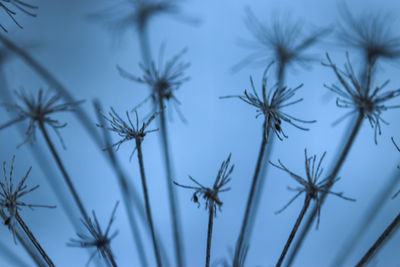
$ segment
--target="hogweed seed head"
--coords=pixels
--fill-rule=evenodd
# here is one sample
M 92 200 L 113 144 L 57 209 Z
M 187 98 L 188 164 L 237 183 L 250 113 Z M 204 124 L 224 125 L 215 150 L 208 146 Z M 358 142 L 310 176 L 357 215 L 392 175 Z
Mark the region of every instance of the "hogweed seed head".
M 70 111 L 75 111 L 77 106 L 83 102 L 84 100 L 59 104 L 56 103 L 61 99 L 61 94 L 52 94 L 48 89 L 45 93 L 41 88 L 37 95 L 29 94 L 23 90 L 15 91 L 16 96 L 20 104 L 14 104 L 4 103 L 2 104 L 7 110 L 16 114 L 16 118 L 0 126 L 0 130 L 4 129 L 12 125 L 25 120 L 29 120 L 29 125 L 26 131 L 26 138 L 18 147 L 28 142 L 32 143 L 36 138 L 36 129 L 39 123 L 45 124 L 51 127 L 57 135 L 63 147 L 66 148 L 58 129 L 66 127 L 68 123 L 60 123 L 59 121 L 52 118 L 49 116 L 55 113 Z
M 249 7 L 246 11 L 247 15 L 245 22 L 248 29 L 255 39 L 254 41 L 244 41 L 243 45 L 251 50 L 250 54 L 232 68 L 233 71 L 237 71 L 249 64 L 256 63 L 262 63 L 276 61 L 281 66 L 297 64 L 307 67 L 310 62 L 316 60 L 313 56 L 305 54 L 305 51 L 318 42 L 323 37 L 330 32 L 328 29 L 321 29 L 304 36 L 304 31 L 302 23 L 283 23 L 277 19 L 273 22 L 271 26 L 267 26 L 261 23 L 256 17 Z
M 5 223 L 9 228 L 13 235 L 14 241 L 16 243 L 16 216 L 20 210 L 21 211 L 23 207 L 27 207 L 32 209 L 37 207 L 46 208 L 55 208 L 56 206 L 45 205 L 31 204 L 26 203 L 21 200 L 22 197 L 34 191 L 39 188 L 39 185 L 29 188 L 25 183 L 31 171 L 32 167 L 30 167 L 26 173 L 22 178 L 18 184 L 14 187 L 13 173 L 14 169 L 15 157 L 14 155 L 12 158 L 9 174 L 7 174 L 7 168 L 5 160 L 3 163 L 3 181 L 0 181 L 0 208 L 4 209 L 8 212 L 8 217 Z
M 195 186 L 183 185 L 178 183 L 174 181 L 174 184 L 180 187 L 188 189 L 194 190 L 194 195 L 193 193 L 192 201 L 196 203 L 200 208 L 200 205 L 198 197 L 202 197 L 205 201 L 205 209 L 209 209 L 212 206 L 214 209 L 214 216 L 216 216 L 217 209 L 216 208 L 217 206 L 220 210 L 223 203 L 219 197 L 219 193 L 225 192 L 230 190 L 230 187 L 225 186 L 230 182 L 231 178 L 230 177 L 234 169 L 234 165 L 230 166 L 231 154 L 229 154 L 228 158 L 224 161 L 222 163 L 219 170 L 213 186 L 212 188 L 206 187 L 201 184 L 196 180 L 189 175 L 189 179 L 193 181 L 197 185 Z
M 305 148 L 305 161 L 306 179 L 300 176 L 291 171 L 278 159 L 278 164 L 269 161 L 270 164 L 279 169 L 287 173 L 301 185 L 295 188 L 288 187 L 288 189 L 292 191 L 297 192 L 293 198 L 282 208 L 276 212 L 276 214 L 280 213 L 286 209 L 289 205 L 303 193 L 309 198 L 316 201 L 317 209 L 317 223 L 316 227 L 318 230 L 320 219 L 320 209 L 322 200 L 320 194 L 329 194 L 334 195 L 346 200 L 351 201 L 355 201 L 355 199 L 350 198 L 343 196 L 342 192 L 338 193 L 330 191 L 330 187 L 341 179 L 338 177 L 333 178 L 329 176 L 324 179 L 320 180 L 320 178 L 323 172 L 322 162 L 327 152 L 324 152 L 322 156 L 318 162 L 316 154 L 310 157 L 307 155 L 307 151 Z
M 343 23 L 339 25 L 338 37 L 346 46 L 350 46 L 360 51 L 364 56 L 367 62 L 374 64 L 378 59 L 391 60 L 400 60 L 400 35 L 395 36 L 392 26 L 393 24 L 389 17 L 375 14 L 365 14 L 357 18 L 351 13 L 347 6 L 342 6 L 341 13 Z
M 71 238 L 69 243 L 66 244 L 71 247 L 90 248 L 94 248 L 96 249 L 91 255 L 86 265 L 87 267 L 95 255 L 97 254 L 102 257 L 107 261 L 108 258 L 111 253 L 110 242 L 115 238 L 118 233 L 117 229 L 111 234 L 110 232 L 112 224 L 115 219 L 115 215 L 119 202 L 116 202 L 111 215 L 110 219 L 106 228 L 105 232 L 103 232 L 96 215 L 92 210 L 93 220 L 89 217 L 87 221 L 81 219 L 81 221 L 87 230 L 89 234 L 83 233 L 77 233 L 78 239 Z
M 377 145 L 377 134 L 381 135 L 381 123 L 388 125 L 389 123 L 382 118 L 381 114 L 389 109 L 400 108 L 400 105 L 385 105 L 386 102 L 400 96 L 400 89 L 390 91 L 382 93 L 380 92 L 388 85 L 389 80 L 378 86 L 373 91 L 372 88 L 370 79 L 369 78 L 365 88 L 357 77 L 350 62 L 349 56 L 347 53 L 347 62 L 344 67 L 344 70 L 339 69 L 332 61 L 328 54 L 326 54 L 328 62 L 322 64 L 327 67 L 331 68 L 334 72 L 341 86 L 333 84 L 331 86 L 325 85 L 324 86 L 331 91 L 338 95 L 336 102 L 337 107 L 352 109 L 333 123 L 335 125 L 351 114 L 358 112 L 363 115 L 369 122 L 372 128 L 374 128 L 374 140 Z
M 264 72 L 262 79 L 262 97 L 259 96 L 256 90 L 252 77 L 250 77 L 250 81 L 252 89 L 252 93 L 245 90 L 243 95 L 224 96 L 220 99 L 229 98 L 238 98 L 248 104 L 255 107 L 257 112 L 256 119 L 260 116 L 264 116 L 265 137 L 267 137 L 269 131 L 272 130 L 280 140 L 287 137 L 282 128 L 282 121 L 286 122 L 299 129 L 307 131 L 310 129 L 301 126 L 297 123 L 315 123 L 315 120 L 307 121 L 296 118 L 282 111 L 282 108 L 293 105 L 302 101 L 302 98 L 291 101 L 289 100 L 294 96 L 296 91 L 300 89 L 303 85 L 302 84 L 295 88 L 289 88 L 280 86 L 276 84 L 271 87 L 267 94 L 267 78 L 269 70 L 274 62 L 271 62 Z
M 148 85 L 152 90 L 152 94 L 133 109 L 137 109 L 150 99 L 152 99 L 156 104 L 163 103 L 163 107 L 166 102 L 172 101 L 177 112 L 182 121 L 186 121 L 183 115 L 180 111 L 178 107 L 181 103 L 174 94 L 182 85 L 190 79 L 184 72 L 190 67 L 190 63 L 183 61 L 182 58 L 188 50 L 185 48 L 169 60 L 164 63 L 164 52 L 165 48 L 163 45 L 160 50 L 158 62 L 152 61 L 148 68 L 144 64 L 140 63 L 139 66 L 142 71 L 142 76 L 136 76 L 128 72 L 119 66 L 116 67 L 122 77 L 137 83 Z
M 126 113 L 127 121 L 123 120 L 116 112 L 112 107 L 108 113 L 109 117 L 103 114 L 99 111 L 100 113 L 109 124 L 109 126 L 100 124 L 96 124 L 97 126 L 113 132 L 117 133 L 122 139 L 115 143 L 110 146 L 113 148 L 119 149 L 120 145 L 128 141 L 134 140 L 140 143 L 143 141 L 145 136 L 149 133 L 154 132 L 159 130 L 157 129 L 147 130 L 148 127 L 158 114 L 157 112 L 152 115 L 147 121 L 143 122 L 141 128 L 139 124 L 139 119 L 137 111 L 135 111 L 136 119 L 136 125 L 132 121 L 130 115 L 128 111 Z M 137 148 L 136 145 L 130 156 L 130 160 L 131 160 Z M 110 147 L 102 149 L 106 150 Z
M 21 0 L 0 0 L 0 8 L 3 9 L 13 22 L 21 29 L 23 29 L 22 25 L 19 23 L 15 17 L 17 14 L 16 9 L 32 17 L 36 17 L 36 14 L 34 13 L 38 8 L 38 7 Z M 0 23 L 0 27 L 4 32 L 8 32 L 4 25 Z

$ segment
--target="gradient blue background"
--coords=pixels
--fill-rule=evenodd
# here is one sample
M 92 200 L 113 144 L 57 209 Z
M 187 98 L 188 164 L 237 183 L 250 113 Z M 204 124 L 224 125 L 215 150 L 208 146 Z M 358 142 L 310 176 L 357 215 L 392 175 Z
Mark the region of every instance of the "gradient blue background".
M 263 66 L 249 66 L 234 75 L 228 70 L 249 53 L 237 44 L 239 38 L 253 39 L 244 24 L 244 8 L 249 5 L 261 22 L 269 23 L 276 12 L 289 21 L 302 20 L 306 30 L 316 26 L 331 26 L 335 29 L 339 18 L 337 1 L 302 0 L 236 1 L 219 0 L 215 1 L 188 1 L 182 5 L 185 13 L 200 18 L 203 22 L 198 26 L 188 25 L 170 16 L 159 16 L 150 23 L 151 50 L 156 55 L 161 44 L 166 43 L 168 57 L 188 46 L 189 50 L 184 58 L 192 64 L 187 73 L 191 78 L 176 94 L 183 104 L 180 108 L 190 122 L 185 126 L 174 113 L 169 129 L 176 180 L 186 184 L 188 173 L 206 185 L 212 183 L 222 161 L 232 152 L 232 160 L 236 166 L 231 184 L 232 190 L 221 196 L 224 205 L 215 222 L 212 252 L 212 261 L 229 256 L 238 234 L 261 139 L 261 119 L 255 119 L 255 109 L 237 100 L 218 100 L 219 96 L 242 93 L 249 85 L 249 75 L 253 76 L 259 87 Z M 140 73 L 138 63 L 141 59 L 137 35 L 134 29 L 123 35 L 113 34 L 101 25 L 87 20 L 85 16 L 106 6 L 113 1 L 85 1 L 79 0 L 57 1 L 35 1 L 40 7 L 37 18 L 18 17 L 25 30 L 19 30 L 10 21 L 8 37 L 18 44 L 26 44 L 31 54 L 61 80 L 76 98 L 87 100 L 83 107 L 91 114 L 94 124 L 96 119 L 91 103 L 92 98 L 99 98 L 105 107 L 113 106 L 119 113 L 132 108 L 148 95 L 148 88 L 121 78 L 115 68 L 117 63 L 132 73 Z M 390 136 L 400 140 L 399 110 L 392 110 L 382 116 L 392 124 L 385 126 L 376 146 L 373 140 L 373 129 L 365 122 L 340 173 L 342 180 L 333 188 L 357 199 L 354 204 L 331 196 L 322 209 L 320 229 L 311 231 L 296 261 L 294 266 L 328 266 L 346 238 L 358 224 L 361 217 L 368 209 L 374 196 L 393 175 L 400 175 L 400 170 L 396 169 L 400 156 L 391 143 Z M 322 84 L 336 82 L 331 70 L 321 66 L 318 60 L 309 71 L 299 68 L 288 71 L 287 84 L 292 87 L 305 83 L 299 94 L 305 101 L 286 110 L 300 118 L 317 120 L 309 132 L 302 132 L 289 125 L 283 125 L 289 138 L 276 143 L 271 159 L 276 162 L 279 157 L 290 169 L 304 175 L 304 148 L 320 155 L 327 150 L 326 167 L 330 165 L 351 120 L 347 120 L 334 128 L 330 124 L 346 111 L 335 107 L 335 97 L 324 88 Z M 57 147 L 86 206 L 95 210 L 101 222 L 106 223 L 116 200 L 122 200 L 116 178 L 107 161 L 72 114 L 57 114 L 57 118 L 69 124 L 61 133 L 69 149 L 64 152 L 57 141 Z M 303 198 L 299 199 L 280 215 L 273 214 L 290 199 L 293 194 L 285 187 L 297 185 L 286 174 L 276 169 L 270 168 L 247 260 L 247 266 L 274 266 L 303 203 Z M 83 266 L 89 257 L 86 250 L 66 247 L 66 243 L 76 232 L 59 206 L 56 210 L 43 209 L 25 210 L 22 215 L 57 266 Z M 160 141 L 157 133 L 147 136 L 143 144 L 145 164 L 156 226 L 172 260 L 173 250 L 164 168 L 160 151 Z M 16 154 L 16 176 L 21 177 L 29 166 L 34 165 L 28 184 L 33 185 L 40 184 L 40 189 L 26 197 L 26 202 L 60 205 L 27 147 L 15 148 L 22 140 L 14 127 L 0 132 L 0 160 L 10 162 L 12 155 Z M 190 201 L 192 192 L 178 189 L 182 218 L 182 228 L 188 266 L 204 266 L 208 213 Z M 122 266 L 139 266 L 126 215 L 121 201 L 114 227 L 120 233 L 111 244 L 118 263 Z M 16 57 L 1 70 L 10 90 L 21 87 L 35 91 L 49 86 Z M 400 198 L 387 202 L 346 264 L 352 266 L 398 213 Z M 396 0 L 375 1 L 358 0 L 348 2 L 349 9 L 355 14 L 382 12 L 393 16 L 393 28 L 398 30 L 400 3 Z M 327 50 L 338 65 L 344 64 L 344 52 L 348 50 L 356 63 L 362 62 L 353 49 L 337 45 L 336 36 L 332 35 L 309 51 L 322 59 Z M 395 266 L 399 263 L 398 250 L 400 236 L 396 234 L 376 258 L 376 266 Z M 130 164 L 129 157 L 133 144 L 126 144 L 116 153 L 140 192 L 141 187 L 136 157 Z M 376 81 L 380 84 L 390 77 L 390 89 L 400 88 L 399 64 L 380 64 Z M 15 246 L 6 227 L 0 227 L 0 239 L 28 263 L 32 264 L 20 245 Z M 42 137 L 38 132 L 36 146 L 41 146 L 46 153 L 46 160 L 55 173 L 54 179 L 65 189 L 64 183 L 49 154 Z M 6 122 L 11 116 L 3 108 L 0 112 L 0 122 Z M 146 249 L 149 260 L 153 261 L 150 239 L 146 239 Z M 0 266 L 12 266 L 6 257 L 0 255 Z

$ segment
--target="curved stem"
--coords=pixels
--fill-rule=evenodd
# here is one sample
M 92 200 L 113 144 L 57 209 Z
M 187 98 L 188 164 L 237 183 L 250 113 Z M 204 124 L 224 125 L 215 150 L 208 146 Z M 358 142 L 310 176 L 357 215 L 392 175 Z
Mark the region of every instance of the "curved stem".
M 312 198 L 307 195 L 302 209 L 299 215 L 291 232 L 283 250 L 279 259 L 276 265 L 276 267 L 280 267 L 289 249 L 292 242 L 304 216 L 305 215 L 310 203 L 311 199 Z
M 80 211 L 82 216 L 85 221 L 89 221 L 89 217 L 77 192 L 64 166 L 51 140 L 43 123 L 44 122 L 38 121 L 40 129 L 53 156 L 64 178 L 65 182 L 66 182 L 71 193 Z
M 366 265 L 369 261 L 383 246 L 392 234 L 396 231 L 400 224 L 400 212 L 395 219 L 392 222 L 385 230 L 377 240 L 362 258 L 357 264 L 356 267 L 361 267 Z
M 19 224 L 26 234 L 32 243 L 36 248 L 43 258 L 48 265 L 48 266 L 53 267 L 55 266 L 51 259 L 50 258 L 46 253 L 39 243 L 36 239 L 35 237 L 18 213 L 16 213 L 15 217 Z
M 213 222 L 214 216 L 215 210 L 214 212 L 215 207 L 214 203 L 211 199 L 211 201 L 209 204 L 209 215 L 208 228 L 207 239 L 206 258 L 206 262 L 205 266 L 208 267 L 210 266 L 210 262 L 211 246 L 212 240 Z
M 246 233 L 246 231 L 250 215 L 256 188 L 259 176 L 265 150 L 267 144 L 267 140 L 269 135 L 269 126 L 266 126 L 266 120 L 264 123 L 263 130 L 261 146 L 259 152 L 256 166 L 253 178 L 252 183 L 248 197 L 246 208 L 238 240 L 237 240 L 234 258 L 234 265 L 235 267 L 239 265 L 239 260 L 240 252 L 242 248 Z
M 144 196 L 145 202 L 146 211 L 148 222 L 151 232 L 153 244 L 154 251 L 157 263 L 158 266 L 162 266 L 161 258 L 155 234 L 152 216 L 151 211 L 150 203 L 149 199 L 147 186 L 145 173 L 141 143 L 140 139 L 136 139 L 136 144 L 138 159 L 140 170 L 141 177 Z
M 325 191 L 328 192 L 333 184 L 334 179 L 339 172 L 348 154 L 361 127 L 363 121 L 364 115 L 362 112 L 359 112 L 356 122 L 351 131 L 351 133 L 338 160 L 335 165 L 332 172 L 329 176 L 330 178 L 327 190 Z M 300 234 L 293 247 L 292 253 L 289 255 L 288 262 L 287 266 L 291 266 L 304 240 L 308 233 L 315 218 L 317 214 L 318 207 L 315 205 L 312 211 L 310 216 L 308 217 L 304 227 L 301 231 Z M 323 205 L 326 198 L 328 194 L 324 192 L 321 197 L 321 206 Z

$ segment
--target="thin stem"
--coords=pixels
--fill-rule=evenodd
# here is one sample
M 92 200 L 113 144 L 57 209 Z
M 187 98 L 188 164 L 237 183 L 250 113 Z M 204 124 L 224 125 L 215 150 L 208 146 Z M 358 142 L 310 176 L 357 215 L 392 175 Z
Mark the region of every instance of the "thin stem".
M 253 207 L 251 212 L 246 234 L 245 238 L 245 242 L 248 242 L 251 238 L 257 215 L 260 204 L 261 198 L 263 192 L 264 186 L 267 176 L 268 164 L 262 164 L 261 168 L 259 181 L 256 187 L 255 196 L 253 202 Z M 269 161 L 270 157 L 276 140 L 275 135 L 269 135 L 267 141 L 268 145 L 265 150 L 263 158 L 265 163 Z M 279 87 L 284 87 L 286 68 L 286 63 L 280 63 L 276 72 L 278 84 Z
M 245 237 L 247 226 L 249 219 L 256 188 L 263 160 L 263 158 L 269 134 L 269 126 L 266 126 L 267 122 L 265 120 L 264 124 L 262 138 L 261 146 L 259 152 L 256 166 L 253 178 L 252 183 L 248 197 L 246 208 L 238 240 L 236 246 L 234 258 L 234 266 L 238 266 L 240 253 Z
M 129 187 L 129 182 L 122 169 L 118 161 L 114 151 L 111 147 L 111 142 L 109 132 L 103 128 L 102 129 L 104 140 L 105 146 L 107 149 L 108 156 L 113 168 L 117 174 L 117 179 L 123 198 L 124 204 L 128 217 L 129 222 L 131 227 L 131 230 L 141 265 L 141 266 L 146 267 L 148 266 L 147 257 L 146 259 L 142 238 L 134 214 L 130 206 L 131 202 L 136 202 L 136 207 L 142 207 L 142 203 L 140 201 L 137 197 L 134 197 L 138 195 L 136 192 L 134 187 Z M 100 125 L 105 125 L 105 121 L 104 118 L 99 111 L 103 110 L 102 109 L 100 104 L 96 99 L 94 103 L 95 108 L 98 119 Z
M 211 200 L 209 204 L 209 215 L 208 228 L 207 239 L 206 258 L 206 262 L 205 266 L 208 267 L 210 266 L 210 262 L 211 246 L 212 240 L 213 222 L 215 212 L 214 210 L 215 208 L 214 201 Z
M 105 250 L 107 254 L 107 257 L 110 263 L 113 267 L 117 267 L 118 265 L 116 263 L 115 258 L 110 246 L 107 246 L 106 250 Z
M 391 179 L 387 181 L 387 182 L 381 190 L 375 197 L 369 206 L 366 213 L 360 221 L 352 231 L 351 230 L 352 234 L 348 236 L 348 238 L 345 243 L 341 248 L 336 257 L 331 267 L 342 266 L 345 262 L 360 240 L 373 221 L 377 216 L 378 213 L 386 202 L 390 195 L 390 194 L 399 182 L 400 181 L 399 176 L 397 168 L 395 171 L 395 175 L 392 175 Z
M 142 58 L 143 62 L 147 69 L 150 66 L 151 62 L 151 52 L 149 43 L 148 32 L 147 24 L 146 24 L 138 30 L 140 46 L 141 50 Z
M 33 261 L 38 266 L 43 267 L 41 266 L 46 266 L 44 262 L 43 263 L 43 258 L 42 258 L 28 241 L 24 238 L 22 236 L 20 229 L 14 229 L 15 233 L 15 235 L 18 240 L 22 245 Z M 8 217 L 1 208 L 0 210 L 0 215 L 4 221 L 8 219 Z
M 50 258 L 46 253 L 39 243 L 35 237 L 18 213 L 16 213 L 15 217 L 19 224 L 26 234 L 32 243 L 36 248 L 43 258 L 48 265 L 48 266 L 53 267 L 55 266 L 51 259 Z
M 377 240 L 362 258 L 357 264 L 356 267 L 361 267 L 366 265 L 372 258 L 383 246 L 393 233 L 396 231 L 400 224 L 400 212 L 395 219 L 392 222 L 385 230 Z
M 161 108 L 163 107 L 162 99 L 159 95 L 158 100 L 159 98 L 160 116 L 159 114 L 160 122 L 160 127 L 163 151 L 165 163 L 165 167 L 167 172 L 167 183 L 169 202 L 170 207 L 172 215 L 172 220 L 173 232 L 175 244 L 175 251 L 177 263 L 177 267 L 181 267 L 185 266 L 184 263 L 183 253 L 182 240 L 180 229 L 179 220 L 180 217 L 179 210 L 176 198 L 176 193 L 175 189 L 173 185 L 172 170 L 172 165 L 171 161 L 169 144 L 168 139 L 168 135 L 166 122 L 165 109 Z
M 138 159 L 140 170 L 141 177 L 144 196 L 147 216 L 148 222 L 151 232 L 153 244 L 154 251 L 157 263 L 157 266 L 162 266 L 162 264 L 160 254 L 154 229 L 152 216 L 151 211 L 150 203 L 149 199 L 147 186 L 145 173 L 141 143 L 141 140 L 137 139 L 136 140 L 136 144 Z
M 77 192 L 59 156 L 47 132 L 43 123 L 43 122 L 39 121 L 39 126 L 42 133 L 50 150 L 51 150 L 53 156 L 62 174 L 66 183 L 67 183 L 69 189 L 81 213 L 81 214 L 85 221 L 89 221 L 89 217 Z
M 333 184 L 334 179 L 339 172 L 348 154 L 361 127 L 363 121 L 364 115 L 362 112 L 359 112 L 356 122 L 353 127 L 351 131 L 350 135 L 339 158 L 334 167 L 330 175 L 329 174 L 330 179 L 327 190 L 325 192 L 329 191 Z M 310 216 L 308 217 L 304 227 L 301 231 L 293 247 L 291 254 L 289 255 L 288 262 L 287 266 L 291 266 L 304 240 L 308 233 L 315 218 L 317 214 L 318 207 L 315 205 L 312 211 Z M 321 206 L 323 205 L 326 198 L 328 194 L 324 192 L 321 197 Z
M 293 228 L 287 241 L 279 259 L 276 265 L 276 267 L 280 267 L 288 251 L 298 229 L 309 206 L 311 199 L 311 197 L 307 195 L 302 209 L 297 219 Z
M 0 130 L 4 129 L 10 126 L 11 125 L 12 125 L 21 121 L 25 120 L 25 118 L 23 117 L 19 117 L 6 123 L 2 125 L 0 125 Z

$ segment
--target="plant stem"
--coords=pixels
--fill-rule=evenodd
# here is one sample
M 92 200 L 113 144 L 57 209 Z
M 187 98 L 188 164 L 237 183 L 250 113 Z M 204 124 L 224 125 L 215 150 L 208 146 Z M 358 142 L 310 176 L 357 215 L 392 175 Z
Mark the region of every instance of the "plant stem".
M 42 133 L 50 150 L 51 150 L 53 156 L 64 178 L 65 182 L 66 182 L 71 193 L 80 211 L 82 216 L 85 221 L 89 221 L 89 217 L 77 192 L 59 156 L 45 128 L 45 126 L 42 121 L 39 121 L 39 126 Z
M 333 169 L 333 170 L 329 176 L 330 178 L 326 192 L 328 192 L 332 186 L 335 178 L 339 172 L 348 154 L 361 127 L 364 117 L 363 112 L 359 112 L 356 122 L 352 129 L 349 137 L 340 156 Z M 308 233 L 315 218 L 317 214 L 318 207 L 315 205 L 312 211 L 310 216 L 308 217 L 304 227 L 301 231 L 293 247 L 292 252 L 289 256 L 287 266 L 291 266 L 304 240 Z M 321 197 L 321 206 L 323 205 L 326 198 L 328 194 L 324 192 Z
M 140 139 L 136 138 L 136 145 L 140 170 L 141 177 L 144 196 L 147 216 L 148 222 L 151 232 L 153 244 L 154 251 L 157 263 L 157 266 L 162 266 L 162 264 L 160 254 L 154 229 L 152 216 L 151 211 L 150 203 L 149 199 L 147 186 L 145 173 L 141 143 Z
M 136 202 L 136 206 L 142 208 L 142 204 L 138 197 L 134 187 L 129 187 L 129 182 L 123 171 L 121 167 L 114 151 L 111 146 L 110 136 L 108 131 L 102 127 L 103 136 L 104 140 L 104 145 L 107 149 L 108 156 L 113 168 L 117 174 L 117 179 L 123 198 L 125 209 L 127 213 L 133 238 L 138 254 L 141 266 L 145 267 L 149 266 L 146 258 L 142 239 L 140 231 L 133 212 L 130 206 L 130 202 Z M 99 125 L 105 125 L 105 121 L 103 117 L 100 112 L 102 111 L 101 105 L 98 100 L 94 100 L 93 104 L 95 108 L 98 119 Z M 140 216 L 140 208 L 139 213 Z
M 385 230 L 373 245 L 367 252 L 363 257 L 357 264 L 356 267 L 360 267 L 365 266 L 374 255 L 382 248 L 385 243 L 394 232 L 396 231 L 400 224 L 400 212 L 395 219 L 392 222 Z
M 354 249 L 359 241 L 371 224 L 376 217 L 378 213 L 389 198 L 390 194 L 399 182 L 399 177 L 398 168 L 394 171 L 396 172 L 386 183 L 379 193 L 375 197 L 371 204 L 357 226 L 351 231 L 353 234 L 349 235 L 345 243 L 341 248 L 336 257 L 333 264 L 331 266 L 333 267 L 338 266 L 342 266 L 345 262 L 348 257 Z
M 9 126 L 24 120 L 26 118 L 22 117 L 18 117 L 20 118 L 17 118 L 6 123 L 2 125 L 0 125 L 0 130 L 4 129 L 8 127 L 9 127 Z
M 293 228 L 287 241 L 276 266 L 276 267 L 280 267 L 281 266 L 286 255 L 288 251 L 298 229 L 309 206 L 311 199 L 312 198 L 307 195 L 302 209 L 297 219 Z
M 43 249 L 33 234 L 23 220 L 19 215 L 20 214 L 16 213 L 15 217 L 19 224 L 26 234 L 32 243 L 36 248 L 43 258 L 48 265 L 48 266 L 53 267 L 55 266 L 51 259 L 50 258 Z
M 214 207 L 215 209 L 214 201 L 211 200 L 209 204 L 209 213 L 208 230 L 207 239 L 206 258 L 206 262 L 205 266 L 208 267 L 210 266 L 210 256 L 211 250 L 212 236 L 213 226 L 214 212 L 215 214 Z
M 167 173 L 167 184 L 169 200 L 169 203 L 172 215 L 172 222 L 173 230 L 175 245 L 175 251 L 177 262 L 177 266 L 181 267 L 185 266 L 184 263 L 182 241 L 180 231 L 179 219 L 180 217 L 179 210 L 176 198 L 176 193 L 175 189 L 173 185 L 172 171 L 172 167 L 170 153 L 168 138 L 167 126 L 166 123 L 165 110 L 163 107 L 162 99 L 159 95 L 158 100 L 159 98 L 160 116 L 159 114 L 160 121 L 160 125 L 163 153 L 164 154 L 165 166 Z
M 108 257 L 109 262 L 113 267 L 117 267 L 116 261 L 110 246 L 107 246 L 105 250 L 107 254 L 107 259 Z
M 259 152 L 256 166 L 253 178 L 252 183 L 248 197 L 246 208 L 238 240 L 237 240 L 234 258 L 234 267 L 239 266 L 239 259 L 240 253 L 245 237 L 247 226 L 250 216 L 253 200 L 259 176 L 265 150 L 267 144 L 267 140 L 269 135 L 269 124 L 267 127 L 267 121 L 265 121 L 263 127 L 262 139 L 261 146 Z

